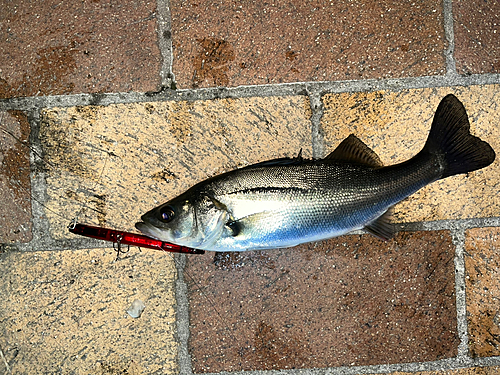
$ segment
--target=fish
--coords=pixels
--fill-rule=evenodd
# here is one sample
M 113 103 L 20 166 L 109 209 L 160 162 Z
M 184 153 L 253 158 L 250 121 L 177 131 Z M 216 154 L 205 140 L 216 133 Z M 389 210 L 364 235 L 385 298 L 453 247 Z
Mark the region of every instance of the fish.
M 261 162 L 212 177 L 193 186 L 180 195 L 145 213 L 135 225 L 143 234 L 164 241 L 188 247 L 210 251 L 225 252 L 269 249 L 290 247 L 305 243 L 325 240 L 362 229 L 384 240 L 389 240 L 396 233 L 391 218 L 395 205 L 432 182 L 455 175 L 468 173 L 487 167 L 495 160 L 495 152 L 488 143 L 471 134 L 469 121 L 464 105 L 450 93 L 438 105 L 426 143 L 420 152 L 410 159 L 399 164 L 384 166 L 377 154 L 352 133 L 329 155 L 321 159 L 306 159 L 300 155 L 290 158 L 280 158 Z

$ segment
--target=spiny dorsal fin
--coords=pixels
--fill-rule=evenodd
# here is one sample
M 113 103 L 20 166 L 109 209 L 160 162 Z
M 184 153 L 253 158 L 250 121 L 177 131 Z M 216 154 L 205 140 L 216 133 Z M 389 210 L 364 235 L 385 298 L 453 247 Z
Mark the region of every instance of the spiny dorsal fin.
M 298 165 L 302 164 L 305 160 L 302 156 L 302 149 L 301 147 L 297 156 L 293 158 L 284 157 L 265 161 L 256 163 L 246 167 L 241 168 L 243 169 L 245 168 L 262 167 L 278 166 L 291 165 Z
M 394 236 L 395 230 L 395 225 L 392 223 L 393 207 L 390 207 L 385 213 L 372 222 L 365 226 L 365 230 L 377 237 L 386 241 L 390 239 Z
M 375 167 L 384 166 L 377 154 L 358 138 L 352 134 L 342 141 L 336 149 L 325 158 L 325 160 L 333 160 L 349 162 Z

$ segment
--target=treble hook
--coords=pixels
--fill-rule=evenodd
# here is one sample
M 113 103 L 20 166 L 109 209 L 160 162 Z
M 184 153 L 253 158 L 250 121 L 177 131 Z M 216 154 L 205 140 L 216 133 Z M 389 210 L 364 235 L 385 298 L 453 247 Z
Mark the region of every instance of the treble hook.
M 116 237 L 116 245 L 115 247 L 115 242 L 113 242 L 113 248 L 117 254 L 115 261 L 118 261 L 120 258 L 120 254 L 127 254 L 130 250 L 130 245 L 127 245 L 127 251 L 123 251 L 122 248 L 121 242 L 123 238 L 123 236 L 119 234 L 117 234 Z

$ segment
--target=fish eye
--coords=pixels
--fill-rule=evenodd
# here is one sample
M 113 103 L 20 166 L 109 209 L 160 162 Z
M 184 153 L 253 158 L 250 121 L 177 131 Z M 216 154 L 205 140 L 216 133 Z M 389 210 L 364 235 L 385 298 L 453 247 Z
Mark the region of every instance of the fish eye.
M 175 213 L 174 209 L 170 206 L 166 206 L 166 207 L 161 208 L 160 213 L 160 220 L 165 223 L 167 223 L 169 222 L 175 217 Z

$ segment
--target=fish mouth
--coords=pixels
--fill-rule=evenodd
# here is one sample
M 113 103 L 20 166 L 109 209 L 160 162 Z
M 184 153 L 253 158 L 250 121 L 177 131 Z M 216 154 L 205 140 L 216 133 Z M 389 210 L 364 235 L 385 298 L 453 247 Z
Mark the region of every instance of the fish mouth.
M 154 230 L 155 228 L 151 226 L 144 222 L 138 222 L 136 223 L 135 224 L 135 228 L 141 232 L 149 237 L 159 240 L 162 240 L 155 235 Z

